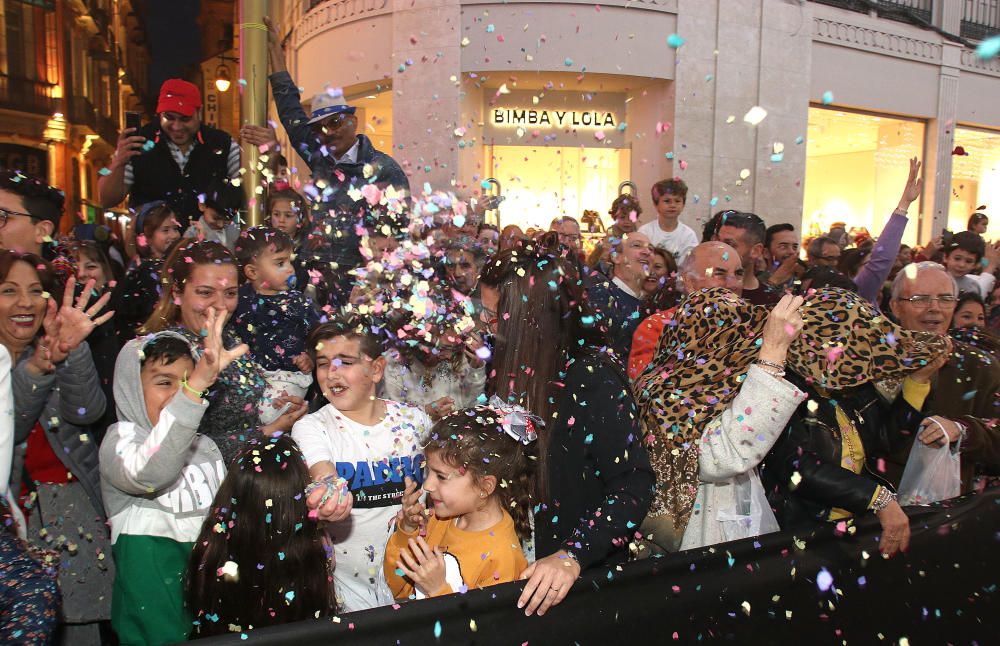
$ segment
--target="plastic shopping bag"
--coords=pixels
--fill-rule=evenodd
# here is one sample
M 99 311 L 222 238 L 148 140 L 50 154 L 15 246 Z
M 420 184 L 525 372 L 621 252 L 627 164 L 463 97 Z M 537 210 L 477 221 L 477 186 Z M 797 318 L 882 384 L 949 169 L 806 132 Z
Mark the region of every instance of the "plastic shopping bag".
M 953 448 L 947 444 L 939 447 L 926 445 L 922 442 L 916 440 L 912 447 L 902 476 L 898 493 L 898 501 L 900 505 L 910 505 L 929 504 L 958 496 L 961 490 L 960 457 L 958 442 Z
M 717 515 L 725 541 L 733 541 L 779 531 L 780 527 L 768 503 L 764 489 L 756 469 L 736 476 L 733 480 L 734 494 L 734 507 L 726 509 L 720 509 Z

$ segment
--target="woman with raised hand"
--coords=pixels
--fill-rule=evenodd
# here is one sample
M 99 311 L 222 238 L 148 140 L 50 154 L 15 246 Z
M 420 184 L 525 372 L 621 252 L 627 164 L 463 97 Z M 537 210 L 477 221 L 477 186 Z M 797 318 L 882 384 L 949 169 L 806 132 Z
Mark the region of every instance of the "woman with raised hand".
M 0 252 L 0 339 L 13 361 L 12 386 L 15 413 L 14 440 L 18 445 L 26 441 L 26 448 L 18 449 L 10 481 L 19 488 L 22 482 L 30 483 L 27 530 L 28 541 L 42 542 L 42 529 L 51 536 L 91 536 L 84 549 L 71 538 L 55 545 L 61 550 L 59 576 L 63 602 L 63 617 L 69 642 L 97 637 L 98 621 L 108 619 L 110 611 L 110 578 L 107 573 L 106 556 L 110 550 L 100 489 L 97 442 L 85 428 L 100 419 L 107 404 L 87 341 L 92 331 L 114 315 L 111 311 L 100 314 L 110 297 L 107 293 L 91 304 L 94 280 L 86 282 L 79 297 L 74 298 L 75 280 L 71 277 L 63 289 L 61 306 L 52 295 L 57 288 L 47 263 L 36 255 L 4 250 Z
M 203 351 L 210 311 L 221 314 L 227 323 L 237 306 L 239 285 L 236 259 L 230 251 L 217 242 L 189 240 L 178 245 L 165 261 L 163 292 L 155 309 L 140 331 L 143 335 L 172 329 L 187 338 L 198 351 Z M 274 402 L 264 402 L 265 381 L 261 368 L 247 353 L 235 359 L 220 374 L 218 380 L 206 395 L 209 405 L 201 420 L 199 432 L 208 436 L 215 442 L 228 465 L 235 457 L 244 442 L 259 433 L 266 435 L 287 431 L 306 411 L 306 405 L 301 397 L 286 397 L 280 404 L 288 404 L 287 410 L 268 425 L 260 426 L 260 407 Z M 240 345 L 239 340 L 228 329 L 224 329 L 223 341 L 227 350 Z
M 937 336 L 904 330 L 882 317 L 859 295 L 839 289 L 821 289 L 810 294 L 803 304 L 787 299 L 776 313 L 745 303 L 726 290 L 710 289 L 691 294 L 678 308 L 677 325 L 664 331 L 651 363 L 634 385 L 658 478 L 655 502 L 643 530 L 661 550 L 694 547 L 780 529 L 798 529 L 873 512 L 883 526 L 882 550 L 890 554 L 905 546 L 909 526 L 889 484 L 877 475 L 879 459 L 888 456 L 924 418 L 902 395 L 888 405 L 875 388 L 875 381 L 899 380 L 948 352 L 948 341 Z M 730 499 L 740 486 L 724 494 L 713 486 L 741 471 L 747 475 L 763 457 L 762 486 L 749 482 L 741 499 Z M 776 517 L 771 518 L 762 496 L 766 494 Z

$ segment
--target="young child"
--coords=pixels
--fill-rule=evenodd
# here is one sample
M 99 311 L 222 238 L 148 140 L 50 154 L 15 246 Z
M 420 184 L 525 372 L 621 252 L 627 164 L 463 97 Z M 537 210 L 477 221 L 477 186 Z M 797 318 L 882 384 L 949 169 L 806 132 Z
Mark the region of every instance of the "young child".
M 319 317 L 311 301 L 303 293 L 291 288 L 296 282 L 291 261 L 292 241 L 286 233 L 267 227 L 252 227 L 241 234 L 235 245 L 235 253 L 245 282 L 240 288 L 238 305 L 233 317 L 232 329 L 251 349 L 253 355 L 264 371 L 268 386 L 261 407 L 261 420 L 265 425 L 273 422 L 282 412 L 279 402 L 288 397 L 304 397 L 311 382 L 312 363 L 304 351 L 307 332 L 318 322 Z
M 330 564 L 332 555 L 328 553 L 323 530 L 310 517 L 305 491 L 310 482 L 309 473 L 297 445 L 288 435 L 279 434 L 268 438 L 253 441 L 239 453 L 213 501 L 211 514 L 206 517 L 192 552 L 185 583 L 187 605 L 196 616 L 191 638 L 247 631 L 254 628 L 328 616 L 335 610 Z
M 995 283 L 995 277 L 993 273 L 996 267 L 992 260 L 993 253 L 987 254 L 987 245 L 980 235 L 970 231 L 964 231 L 953 235 L 950 242 L 944 246 L 943 263 L 947 271 L 955 280 L 960 292 L 972 292 L 985 299 L 989 296 Z M 970 273 L 980 267 L 984 270 L 979 274 Z M 984 267 L 983 260 L 985 256 L 987 260 Z
M 123 644 L 160 644 L 184 641 L 190 631 L 190 618 L 183 604 L 182 580 L 192 546 L 226 470 L 222 455 L 213 441 L 197 432 L 208 403 L 204 398 L 205 391 L 214 384 L 220 371 L 248 349 L 244 346 L 226 351 L 222 344 L 222 329 L 225 319 L 210 309 L 204 353 L 195 365 L 189 341 L 176 332 L 166 331 L 130 341 L 119 354 L 115 370 L 114 389 L 119 421 L 109 428 L 100 449 L 100 469 L 103 500 L 109 518 L 116 569 L 112 601 L 112 625 Z
M 685 206 L 688 187 L 681 179 L 668 179 L 657 182 L 651 189 L 652 199 L 657 211 L 657 219 L 640 227 L 638 231 L 646 235 L 654 247 L 664 248 L 674 256 L 675 261 L 679 266 L 690 250 L 698 244 L 698 238 L 693 229 L 678 221 Z
M 435 423 L 425 446 L 426 473 L 421 492 L 414 481 L 407 479 L 402 508 L 397 515 L 395 530 L 386 547 L 384 570 L 394 597 L 400 599 L 436 596 L 513 581 L 528 567 L 519 539 L 528 537 L 531 531 L 529 518 L 531 470 L 526 448 L 535 440 L 534 419 L 519 408 L 512 406 L 499 408 L 500 400 L 494 398 L 489 405 L 460 410 Z M 425 493 L 431 510 L 427 510 L 419 498 Z
M 428 292 L 425 299 L 416 301 L 420 306 L 425 304 L 428 314 L 422 319 L 415 316 L 395 323 L 398 347 L 386 353 L 386 369 L 379 393 L 386 398 L 422 407 L 434 421 L 456 410 L 473 406 L 484 391 L 486 376 L 484 358 L 476 354 L 482 340 L 475 332 L 475 322 L 466 307 L 467 302 L 456 300 L 443 289 L 437 288 Z
M 327 528 L 336 556 L 334 576 L 340 610 L 350 612 L 393 603 L 393 598 L 383 575 L 383 558 L 391 521 L 400 509 L 405 477 L 422 482 L 423 456 L 419 439 L 430 430 L 431 421 L 421 409 L 386 400 L 376 398 L 376 386 L 382 378 L 385 364 L 383 343 L 368 321 L 358 318 L 342 318 L 317 326 L 307 339 L 307 349 L 314 361 L 317 381 L 329 404 L 313 414 L 305 416 L 294 425 L 292 435 L 301 449 L 313 480 L 343 487 L 341 495 L 315 506 L 319 519 L 328 521 Z
M 271 227 L 284 232 L 294 241 L 297 248 L 301 242 L 300 238 L 308 229 L 309 221 L 308 212 L 305 206 L 304 198 L 298 193 L 290 188 L 273 192 L 268 195 L 267 212 Z
M 240 226 L 236 224 L 242 199 L 238 189 L 227 182 L 220 182 L 208 190 L 199 198 L 199 209 L 201 213 L 201 218 L 190 225 L 184 236 L 217 242 L 232 251 L 236 241 L 240 234 Z
M 112 305 L 116 315 L 113 320 L 121 344 L 135 338 L 137 329 L 148 319 L 160 297 L 162 288 L 160 279 L 164 259 L 177 241 L 181 238 L 180 229 L 175 212 L 164 202 L 150 202 L 139 209 L 135 222 L 135 246 L 140 259 L 138 263 L 130 266 L 123 281 L 119 282 L 114 291 Z

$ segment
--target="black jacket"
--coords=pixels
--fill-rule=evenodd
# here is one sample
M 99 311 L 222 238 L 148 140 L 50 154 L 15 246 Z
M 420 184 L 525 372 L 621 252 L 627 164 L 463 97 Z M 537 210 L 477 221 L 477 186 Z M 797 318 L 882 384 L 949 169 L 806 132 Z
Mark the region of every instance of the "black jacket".
M 198 195 L 203 194 L 212 186 L 228 177 L 228 161 L 232 138 L 225 132 L 203 125 L 196 136 L 197 141 L 182 172 L 173 157 L 167 144 L 168 139 L 155 122 L 142 127 L 137 134 L 154 142 L 153 147 L 131 160 L 134 181 L 130 190 L 129 207 L 136 210 L 142 205 L 155 200 L 165 200 L 171 205 L 183 231 L 187 229 L 191 220 L 199 214 Z
M 120 347 L 137 336 L 137 329 L 145 323 L 153 312 L 162 292 L 160 275 L 163 264 L 163 259 L 146 258 L 129 270 L 124 279 L 116 287 L 113 293 L 112 304 L 115 314 L 113 320 Z
M 786 378 L 810 396 L 796 411 L 787 427 L 764 461 L 761 477 L 779 524 L 785 530 L 825 521 L 834 507 L 859 515 L 867 511 L 879 484 L 893 488 L 885 476 L 885 460 L 905 439 L 905 432 L 914 430 L 924 417 L 900 396 L 891 404 L 886 403 L 871 384 L 823 397 L 799 376 L 789 373 Z M 853 423 L 864 447 L 865 464 L 860 475 L 841 466 L 842 454 L 841 431 L 835 415 L 835 403 Z
M 628 544 L 647 513 L 651 501 L 655 479 L 642 438 L 637 408 L 624 370 L 610 356 L 585 348 L 578 353 L 566 372 L 562 394 L 548 452 L 549 504 L 541 507 L 535 515 L 536 557 L 543 558 L 563 548 L 577 556 L 582 569 L 623 562 L 628 557 Z

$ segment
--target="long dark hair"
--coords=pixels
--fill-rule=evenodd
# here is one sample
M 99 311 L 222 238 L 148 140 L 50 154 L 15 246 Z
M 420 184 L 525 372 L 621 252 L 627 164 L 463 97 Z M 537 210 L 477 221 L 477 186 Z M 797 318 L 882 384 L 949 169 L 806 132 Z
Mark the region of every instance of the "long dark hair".
M 481 275 L 480 283 L 498 291 L 498 326 L 494 349 L 491 391 L 505 401 L 518 404 L 538 415 L 545 423 L 538 433 L 537 491 L 544 501 L 548 495 L 547 458 L 552 429 L 562 396 L 562 376 L 571 357 L 578 353 L 606 345 L 606 331 L 598 324 L 598 318 L 587 301 L 581 275 L 574 263 L 560 253 L 557 233 L 549 232 L 536 241 L 520 242 L 513 248 L 501 252 L 487 263 Z
M 518 537 L 525 539 L 531 535 L 530 514 L 536 457 L 531 449 L 533 445 L 526 446 L 506 433 L 501 425 L 503 414 L 483 405 L 454 412 L 434 423 L 424 447 L 424 454 L 440 453 L 442 460 L 451 466 L 465 468 L 471 473 L 476 482 L 487 476 L 496 477 L 497 485 L 492 495 L 498 495 L 502 507 L 512 516 Z
M 185 583 L 187 605 L 197 614 L 192 637 L 226 634 L 230 624 L 245 628 L 281 624 L 333 614 L 335 605 L 329 561 L 322 539 L 323 530 L 309 517 L 304 490 L 311 480 L 301 452 L 291 437 L 284 434 L 250 443 L 237 456 L 214 499 L 211 513 L 206 517 L 190 558 Z M 235 577 L 227 567 L 229 561 L 236 564 Z

